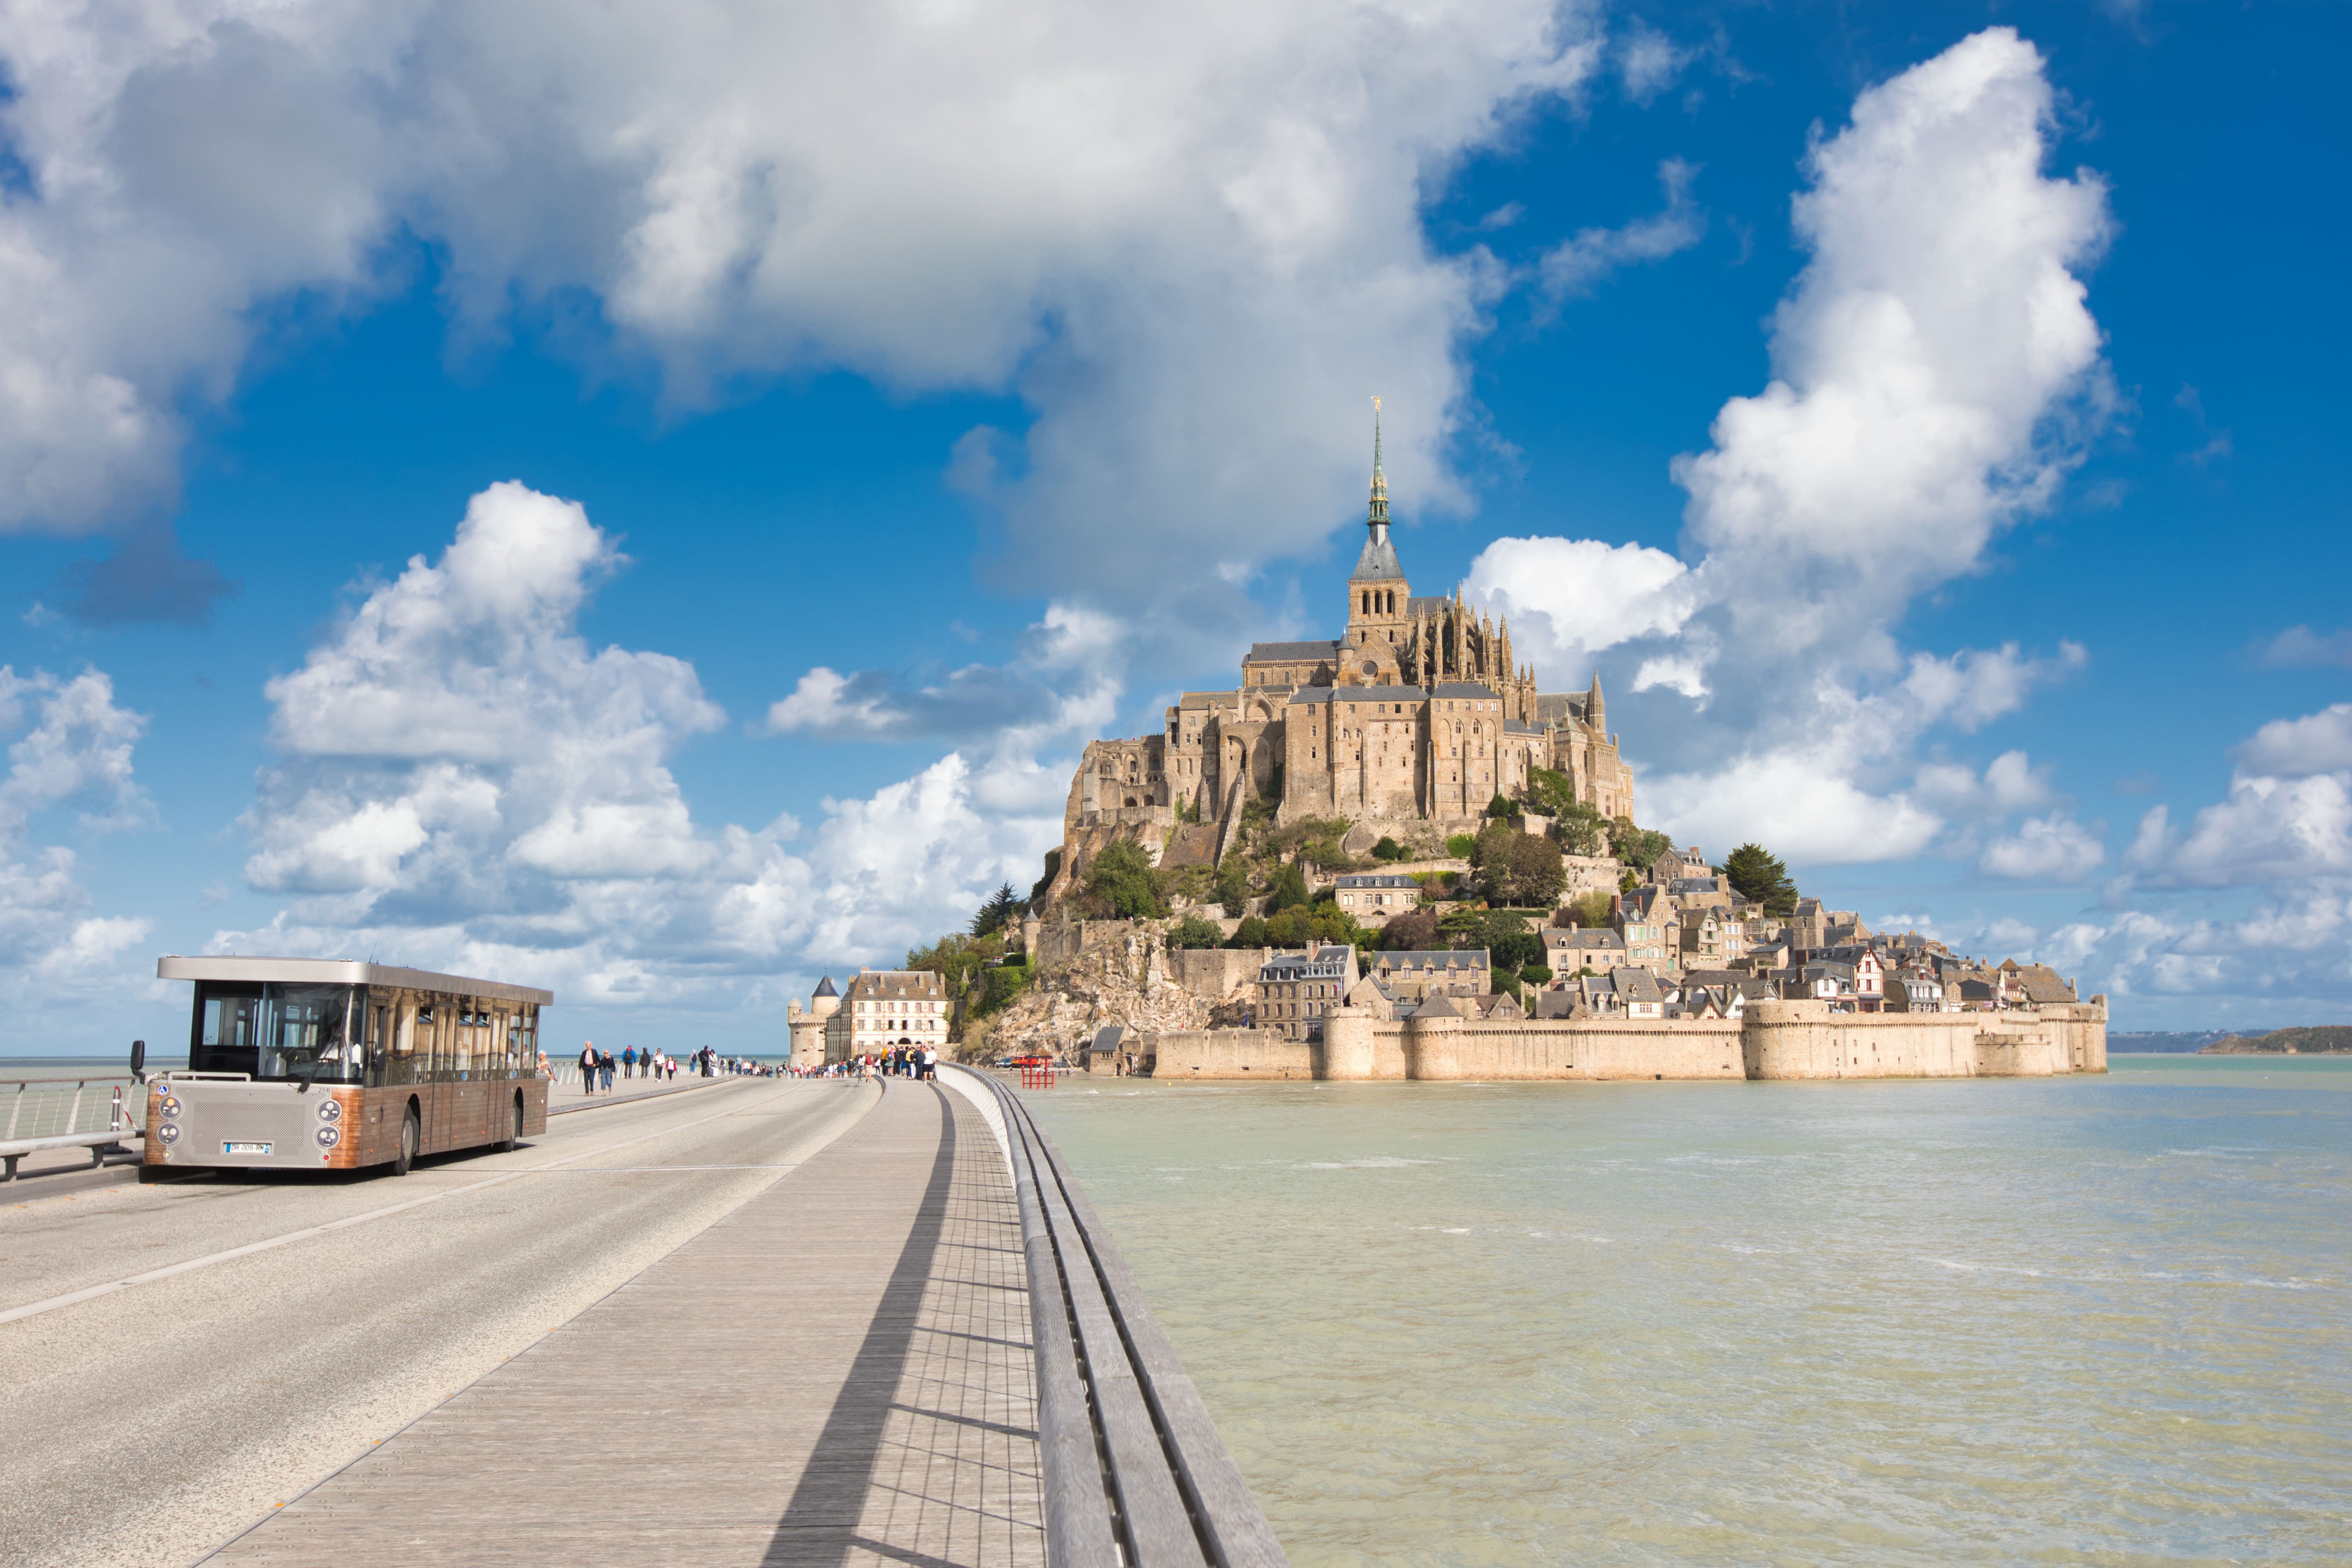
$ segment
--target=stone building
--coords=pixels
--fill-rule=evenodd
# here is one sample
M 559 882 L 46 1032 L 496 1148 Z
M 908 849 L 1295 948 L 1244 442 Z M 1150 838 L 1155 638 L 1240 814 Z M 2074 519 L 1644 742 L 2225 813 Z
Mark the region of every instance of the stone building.
M 1633 777 L 1608 727 L 1598 672 L 1584 693 L 1539 694 L 1532 668 L 1515 660 L 1508 626 L 1465 602 L 1463 594 L 1415 596 L 1391 539 L 1377 427 L 1366 538 L 1349 582 L 1345 629 L 1336 639 L 1254 644 L 1243 660 L 1238 689 L 1183 693 L 1157 734 L 1089 743 L 1067 794 L 1064 848 L 1053 895 L 1076 886 L 1095 852 L 1118 837 L 1139 840 L 1167 865 L 1213 864 L 1229 845 L 1244 800 L 1254 794 L 1276 802 L 1279 821 L 1341 816 L 1360 823 L 1430 821 L 1454 831 L 1472 826 L 1496 794 L 1517 797 L 1537 766 L 1566 773 L 1577 796 L 1610 818 L 1633 816 Z
M 902 1044 L 944 1049 L 948 1047 L 949 1008 L 941 975 L 930 971 L 887 971 L 867 969 L 856 975 L 824 1026 L 826 1061 L 838 1062 Z
M 1319 1037 L 1322 1019 L 1339 1005 L 1358 981 L 1355 947 L 1333 943 L 1298 953 L 1276 953 L 1260 967 L 1251 1015 L 1251 1026 L 1293 1039 Z

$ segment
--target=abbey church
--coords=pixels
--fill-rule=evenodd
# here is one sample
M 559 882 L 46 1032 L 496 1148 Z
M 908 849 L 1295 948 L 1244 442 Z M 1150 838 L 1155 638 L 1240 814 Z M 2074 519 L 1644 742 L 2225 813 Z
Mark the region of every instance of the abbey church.
M 1508 628 L 1466 605 L 1461 595 L 1414 597 L 1391 536 L 1377 427 L 1366 539 L 1349 583 L 1346 631 L 1335 640 L 1255 644 L 1244 658 L 1238 689 L 1184 693 L 1156 735 L 1089 743 L 1066 800 L 1065 843 L 1054 894 L 1066 892 L 1100 846 L 1120 837 L 1164 849 L 1160 863 L 1213 865 L 1228 845 L 1251 793 L 1276 804 L 1279 821 L 1343 816 L 1375 832 L 1382 823 L 1430 822 L 1449 832 L 1470 826 L 1497 793 L 1517 798 L 1536 766 L 1567 773 L 1578 796 L 1609 818 L 1633 816 L 1632 776 L 1607 726 L 1598 672 L 1583 694 L 1538 694 L 1532 668 L 1514 662 Z

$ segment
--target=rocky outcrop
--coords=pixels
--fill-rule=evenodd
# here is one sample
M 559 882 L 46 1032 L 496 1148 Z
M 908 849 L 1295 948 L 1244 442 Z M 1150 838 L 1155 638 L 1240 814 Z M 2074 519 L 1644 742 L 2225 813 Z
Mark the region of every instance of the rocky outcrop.
M 1229 995 L 1213 999 L 1195 994 L 1171 975 L 1168 953 L 1160 932 L 1140 925 L 1118 941 L 1091 945 L 1073 958 L 1040 974 L 1035 988 L 1024 994 L 992 1021 L 985 1046 L 991 1055 L 1034 1053 L 1060 1057 L 1076 1057 L 1103 1025 L 1118 1024 L 1148 1035 L 1165 1030 L 1199 1030 L 1238 1023 L 1248 1005 L 1249 980 L 1238 982 Z

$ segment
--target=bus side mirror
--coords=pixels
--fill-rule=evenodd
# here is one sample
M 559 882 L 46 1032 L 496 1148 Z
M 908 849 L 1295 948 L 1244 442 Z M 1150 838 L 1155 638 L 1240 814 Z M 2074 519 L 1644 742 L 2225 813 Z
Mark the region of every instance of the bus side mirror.
M 130 1072 L 135 1080 L 144 1083 L 143 1068 L 145 1054 L 145 1044 L 143 1040 L 134 1040 L 131 1045 L 129 1063 Z

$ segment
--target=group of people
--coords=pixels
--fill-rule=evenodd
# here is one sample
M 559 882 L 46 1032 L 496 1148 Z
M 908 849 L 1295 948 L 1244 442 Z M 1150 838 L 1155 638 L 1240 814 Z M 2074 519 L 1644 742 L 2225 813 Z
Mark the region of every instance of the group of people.
M 625 1079 L 641 1077 L 660 1081 L 674 1081 L 681 1065 L 679 1059 L 650 1047 L 641 1050 L 626 1046 L 618 1058 L 585 1041 L 579 1060 L 584 1094 L 613 1093 L 616 1073 Z M 770 1076 L 777 1070 L 748 1058 L 724 1058 L 707 1046 L 690 1053 L 684 1062 L 690 1075 L 710 1078 L 720 1076 Z M 545 1071 L 545 1059 L 542 1053 L 541 1068 Z
M 868 1079 L 882 1077 L 902 1077 L 919 1079 L 935 1079 L 938 1060 L 937 1048 L 906 1045 L 880 1053 L 865 1053 L 844 1061 L 821 1065 L 795 1066 L 787 1069 L 792 1076 L 806 1078 L 851 1078 Z
M 674 1058 L 649 1047 L 641 1052 L 633 1047 L 626 1047 L 616 1060 L 614 1055 L 599 1049 L 591 1042 L 584 1042 L 579 1059 L 584 1093 L 612 1093 L 616 1069 L 623 1078 L 633 1079 L 643 1076 L 648 1079 L 674 1080 L 679 1063 Z

